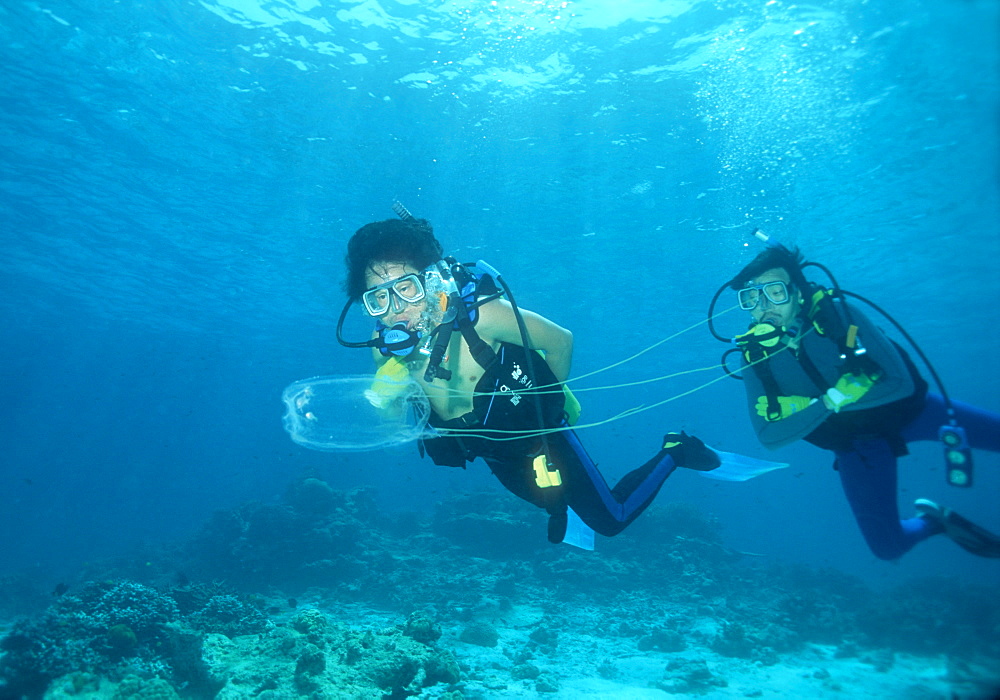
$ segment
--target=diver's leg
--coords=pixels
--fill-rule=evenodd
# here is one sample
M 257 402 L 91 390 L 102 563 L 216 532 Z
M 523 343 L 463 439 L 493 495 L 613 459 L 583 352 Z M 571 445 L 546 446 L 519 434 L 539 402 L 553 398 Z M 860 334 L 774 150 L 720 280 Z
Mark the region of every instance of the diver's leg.
M 549 512 L 548 531 L 549 542 L 560 543 L 565 538 L 569 521 L 567 511 L 564 486 L 554 474 L 555 464 L 550 465 L 547 459 L 544 468 L 548 473 L 543 480 L 536 472 L 536 459 L 543 454 L 542 441 L 526 440 L 508 444 L 520 444 L 521 450 L 504 450 L 502 454 L 494 453 L 483 458 L 492 472 L 508 491 L 532 504 Z M 550 450 L 545 454 L 550 457 Z
M 612 490 L 573 431 L 563 431 L 550 436 L 550 458 L 561 473 L 565 501 L 590 528 L 604 536 L 615 536 L 641 514 L 657 494 L 664 482 L 676 467 L 668 451 L 664 449 L 642 466 L 624 476 Z
M 971 448 L 1000 452 L 1000 414 L 979 408 L 963 402 L 953 400 L 952 404 L 955 411 L 956 422 L 964 429 Z M 947 424 L 949 420 L 943 398 L 935 394 L 928 394 L 923 411 L 903 430 L 902 435 L 906 442 L 937 440 L 940 427 Z
M 504 445 L 509 449 L 496 450 L 483 450 L 490 452 L 482 457 L 494 475 L 508 491 L 520 498 L 539 507 L 546 508 L 551 498 L 536 483 L 532 469 L 533 456 L 537 451 L 537 445 L 532 441 L 513 441 Z M 516 444 L 522 449 L 510 449 Z
M 889 444 L 881 439 L 853 441 L 853 450 L 836 452 L 836 465 L 845 494 L 863 535 L 871 551 L 880 559 L 890 560 L 899 558 L 919 542 L 943 531 L 939 523 L 926 518 L 918 517 L 900 520 L 897 502 L 897 461 Z

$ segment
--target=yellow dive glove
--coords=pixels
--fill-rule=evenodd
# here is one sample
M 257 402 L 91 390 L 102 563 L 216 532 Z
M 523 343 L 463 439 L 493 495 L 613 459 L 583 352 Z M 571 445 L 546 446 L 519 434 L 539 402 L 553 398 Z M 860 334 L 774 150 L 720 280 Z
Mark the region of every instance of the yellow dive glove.
M 857 374 L 846 373 L 840 377 L 835 385 L 826 392 L 823 397 L 824 403 L 831 411 L 838 412 L 843 408 L 860 400 L 871 388 L 876 380 L 863 373 Z
M 394 400 L 406 392 L 410 383 L 409 370 L 403 361 L 396 357 L 391 357 L 376 371 L 374 380 L 370 389 L 364 392 L 365 396 L 371 404 L 377 408 L 387 408 L 391 406 Z
M 804 410 L 813 403 L 817 400 L 802 396 L 780 396 L 776 397 L 779 405 L 780 414 L 776 416 L 769 412 L 768 400 L 766 396 L 759 396 L 756 405 L 756 412 L 767 421 L 771 422 L 784 419 Z

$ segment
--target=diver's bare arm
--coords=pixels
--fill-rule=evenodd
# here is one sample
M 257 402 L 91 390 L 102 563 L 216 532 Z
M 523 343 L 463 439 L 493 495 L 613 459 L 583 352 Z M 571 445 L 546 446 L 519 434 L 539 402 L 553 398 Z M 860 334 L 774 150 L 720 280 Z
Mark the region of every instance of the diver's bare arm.
M 573 334 L 568 330 L 540 315 L 527 310 L 521 309 L 531 349 L 539 350 L 544 353 L 546 361 L 556 378 L 561 382 L 567 380 L 571 368 L 573 348 Z M 486 303 L 480 310 L 479 333 L 485 340 L 488 336 L 499 342 L 505 342 L 522 345 L 521 335 L 511 306 L 505 299 Z

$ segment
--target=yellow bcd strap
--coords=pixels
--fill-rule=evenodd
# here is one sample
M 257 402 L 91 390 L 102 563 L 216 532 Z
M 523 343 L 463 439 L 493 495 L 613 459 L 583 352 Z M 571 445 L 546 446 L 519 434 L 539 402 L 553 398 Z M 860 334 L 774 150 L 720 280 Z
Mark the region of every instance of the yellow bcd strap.
M 811 324 L 820 335 L 826 335 L 826 329 L 822 328 L 816 318 L 820 310 L 820 305 L 825 299 L 833 296 L 833 291 L 820 287 L 813 294 L 810 301 L 806 316 L 807 316 Z
M 815 291 L 811 297 L 807 314 L 811 319 L 817 312 L 820 304 L 824 299 L 826 297 L 832 297 L 833 293 L 831 290 L 820 287 Z
M 846 348 L 854 349 L 857 341 L 857 335 L 858 329 L 857 325 L 852 325 L 849 326 L 846 336 L 845 342 Z

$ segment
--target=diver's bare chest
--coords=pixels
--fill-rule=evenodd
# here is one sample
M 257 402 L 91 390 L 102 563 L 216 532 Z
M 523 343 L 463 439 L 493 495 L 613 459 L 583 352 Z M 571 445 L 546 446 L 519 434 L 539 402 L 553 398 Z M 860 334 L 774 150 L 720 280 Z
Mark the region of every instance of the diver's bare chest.
M 454 361 L 443 363 L 443 367 L 452 374 L 448 380 L 439 377 L 431 381 L 425 381 L 422 370 L 417 378 L 424 390 L 435 413 L 444 420 L 456 418 L 471 411 L 473 406 L 473 399 L 477 385 L 485 372 L 468 353 L 460 353 Z

